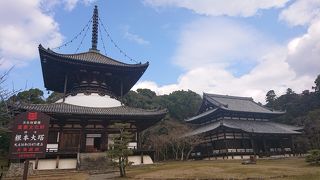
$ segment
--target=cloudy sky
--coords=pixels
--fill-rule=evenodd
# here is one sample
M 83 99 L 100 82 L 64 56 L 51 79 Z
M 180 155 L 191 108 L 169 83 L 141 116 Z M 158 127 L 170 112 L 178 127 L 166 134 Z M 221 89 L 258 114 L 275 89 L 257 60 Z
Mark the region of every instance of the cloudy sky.
M 102 27 L 99 32 L 99 46 L 100 52 L 126 63 L 143 62 L 150 61 L 150 66 L 144 75 L 133 89 L 142 88 L 149 88 L 160 94 L 167 94 L 178 89 L 192 90 L 200 94 L 204 92 L 211 93 L 253 97 L 257 101 L 264 102 L 266 92 L 272 88 L 279 95 L 285 92 L 287 88 L 291 88 L 298 93 L 306 89 L 311 89 L 315 79 L 320 72 L 320 0 L 165 0 L 15 0 L 0 0 L 0 55 L 1 63 L 0 70 L 4 71 L 13 66 L 6 84 L 7 88 L 21 89 L 36 88 L 44 89 L 40 63 L 37 48 L 40 43 L 60 53 L 72 53 L 86 51 L 90 48 L 91 29 L 87 29 L 86 25 L 90 19 L 94 5 L 98 5 L 100 17 L 112 39 L 133 61 L 122 54 L 112 43 Z M 66 47 L 56 48 L 71 40 Z M 79 32 L 83 32 L 76 39 L 72 40 Z

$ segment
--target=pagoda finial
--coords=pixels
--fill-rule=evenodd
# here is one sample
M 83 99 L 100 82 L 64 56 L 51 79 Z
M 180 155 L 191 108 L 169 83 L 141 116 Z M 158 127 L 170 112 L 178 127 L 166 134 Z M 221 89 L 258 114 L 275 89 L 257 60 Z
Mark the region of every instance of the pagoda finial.
M 93 22 L 92 27 L 92 48 L 89 50 L 98 51 L 97 49 L 98 39 L 98 9 L 97 4 L 94 9 L 93 15 L 92 18 Z

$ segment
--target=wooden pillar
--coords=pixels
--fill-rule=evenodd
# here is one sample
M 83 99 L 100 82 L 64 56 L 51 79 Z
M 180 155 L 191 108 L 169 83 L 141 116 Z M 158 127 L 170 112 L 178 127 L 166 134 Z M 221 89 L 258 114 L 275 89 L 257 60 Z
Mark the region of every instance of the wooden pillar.
M 293 139 L 293 135 L 290 136 L 291 146 L 291 152 L 294 157 L 295 155 L 295 147 Z
M 218 153 L 215 157 L 216 160 L 217 158 L 220 154 L 220 147 L 217 147 L 217 142 L 219 141 L 218 138 L 218 133 L 217 131 L 215 135 L 216 137 L 216 141 L 214 143 L 215 150 L 216 148 L 218 151 Z
M 86 152 L 86 135 L 85 128 L 87 124 L 87 122 L 83 121 L 81 121 L 81 122 L 80 126 L 81 125 L 80 140 L 80 152 Z
M 224 141 L 226 153 L 225 154 L 228 160 L 228 146 L 226 138 L 226 132 L 224 128 L 223 132 L 224 136 Z
M 233 132 L 233 145 L 235 145 L 236 140 L 235 137 L 235 132 Z M 237 152 L 238 147 L 233 146 L 233 148 L 237 149 L 236 150 L 236 154 Z M 232 159 L 234 159 L 234 152 L 232 152 Z
M 61 156 L 57 155 L 56 160 L 56 168 L 59 168 L 59 163 L 60 157 Z
M 58 153 L 60 151 L 61 152 L 62 151 L 64 147 L 63 146 L 63 128 L 64 124 L 63 123 L 59 123 L 59 136 L 58 149 Z
M 210 161 L 209 153 L 208 144 L 208 143 L 209 142 L 205 142 L 206 150 L 207 158 L 208 156 Z
M 102 151 L 107 151 L 109 147 L 108 146 L 108 125 L 110 125 L 106 122 L 103 122 L 102 124 L 104 128 L 103 127 L 103 132 L 101 136 L 102 136 L 101 143 Z
M 35 169 L 38 169 L 38 164 L 39 160 L 40 159 L 36 158 L 35 163 Z
M 24 161 L 24 165 L 23 178 L 21 179 L 26 180 L 27 180 L 29 165 L 29 159 L 27 159 Z
M 267 148 L 266 141 L 266 136 L 262 136 L 263 141 L 264 155 L 268 155 L 269 153 L 267 152 L 269 152 Z
M 250 134 L 250 136 L 251 146 L 253 150 L 254 156 L 256 156 L 256 152 L 255 145 L 253 137 L 253 134 Z
M 121 100 L 121 105 L 123 105 L 123 82 L 121 78 L 120 82 L 120 86 Z
M 65 101 L 65 99 L 67 90 L 68 76 L 69 75 L 65 74 L 64 87 L 63 101 L 64 103 Z
M 243 143 L 244 139 L 244 136 L 242 131 L 241 134 L 241 149 L 244 149 L 246 153 L 246 148 L 244 146 L 244 141 Z M 242 156 L 243 152 L 241 152 L 241 159 L 243 159 L 243 154 Z
M 144 164 L 144 154 L 142 150 L 141 155 L 141 164 Z
M 281 151 L 280 154 L 284 155 L 285 157 L 285 154 L 283 146 L 283 141 L 282 143 L 283 139 L 282 137 L 278 139 L 281 141 L 279 142 Z
M 137 149 L 141 149 L 142 148 L 141 145 L 142 147 L 141 142 L 141 134 L 139 128 L 136 128 L 136 137 L 137 145 Z
M 212 133 L 210 133 L 210 139 L 211 147 L 210 152 L 213 156 L 214 144 L 212 138 Z M 210 157 L 209 155 L 209 159 L 210 161 Z

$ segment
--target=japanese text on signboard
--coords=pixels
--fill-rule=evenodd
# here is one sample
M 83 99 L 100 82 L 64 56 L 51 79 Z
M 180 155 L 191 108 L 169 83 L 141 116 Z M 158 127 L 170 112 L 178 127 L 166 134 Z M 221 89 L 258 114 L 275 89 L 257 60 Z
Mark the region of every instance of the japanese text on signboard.
M 18 158 L 24 159 L 44 157 L 46 149 L 47 142 L 48 130 L 49 121 L 50 117 L 48 115 L 38 112 L 25 112 L 15 117 L 14 125 L 12 131 L 11 148 L 10 150 L 12 159 L 16 159 Z

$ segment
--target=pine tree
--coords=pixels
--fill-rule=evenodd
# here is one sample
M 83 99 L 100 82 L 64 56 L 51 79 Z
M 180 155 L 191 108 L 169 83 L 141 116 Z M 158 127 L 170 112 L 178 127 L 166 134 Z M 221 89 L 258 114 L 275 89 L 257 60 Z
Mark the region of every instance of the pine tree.
M 130 165 L 131 164 L 128 160 L 128 156 L 132 154 L 133 153 L 131 149 L 128 149 L 128 145 L 132 140 L 133 134 L 126 129 L 129 125 L 130 124 L 118 123 L 113 124 L 113 128 L 117 129 L 119 134 L 116 135 L 113 139 L 114 143 L 110 145 L 109 149 L 107 152 L 107 156 L 117 163 L 114 164 L 119 167 L 120 174 L 121 178 L 126 176 L 126 167 Z

